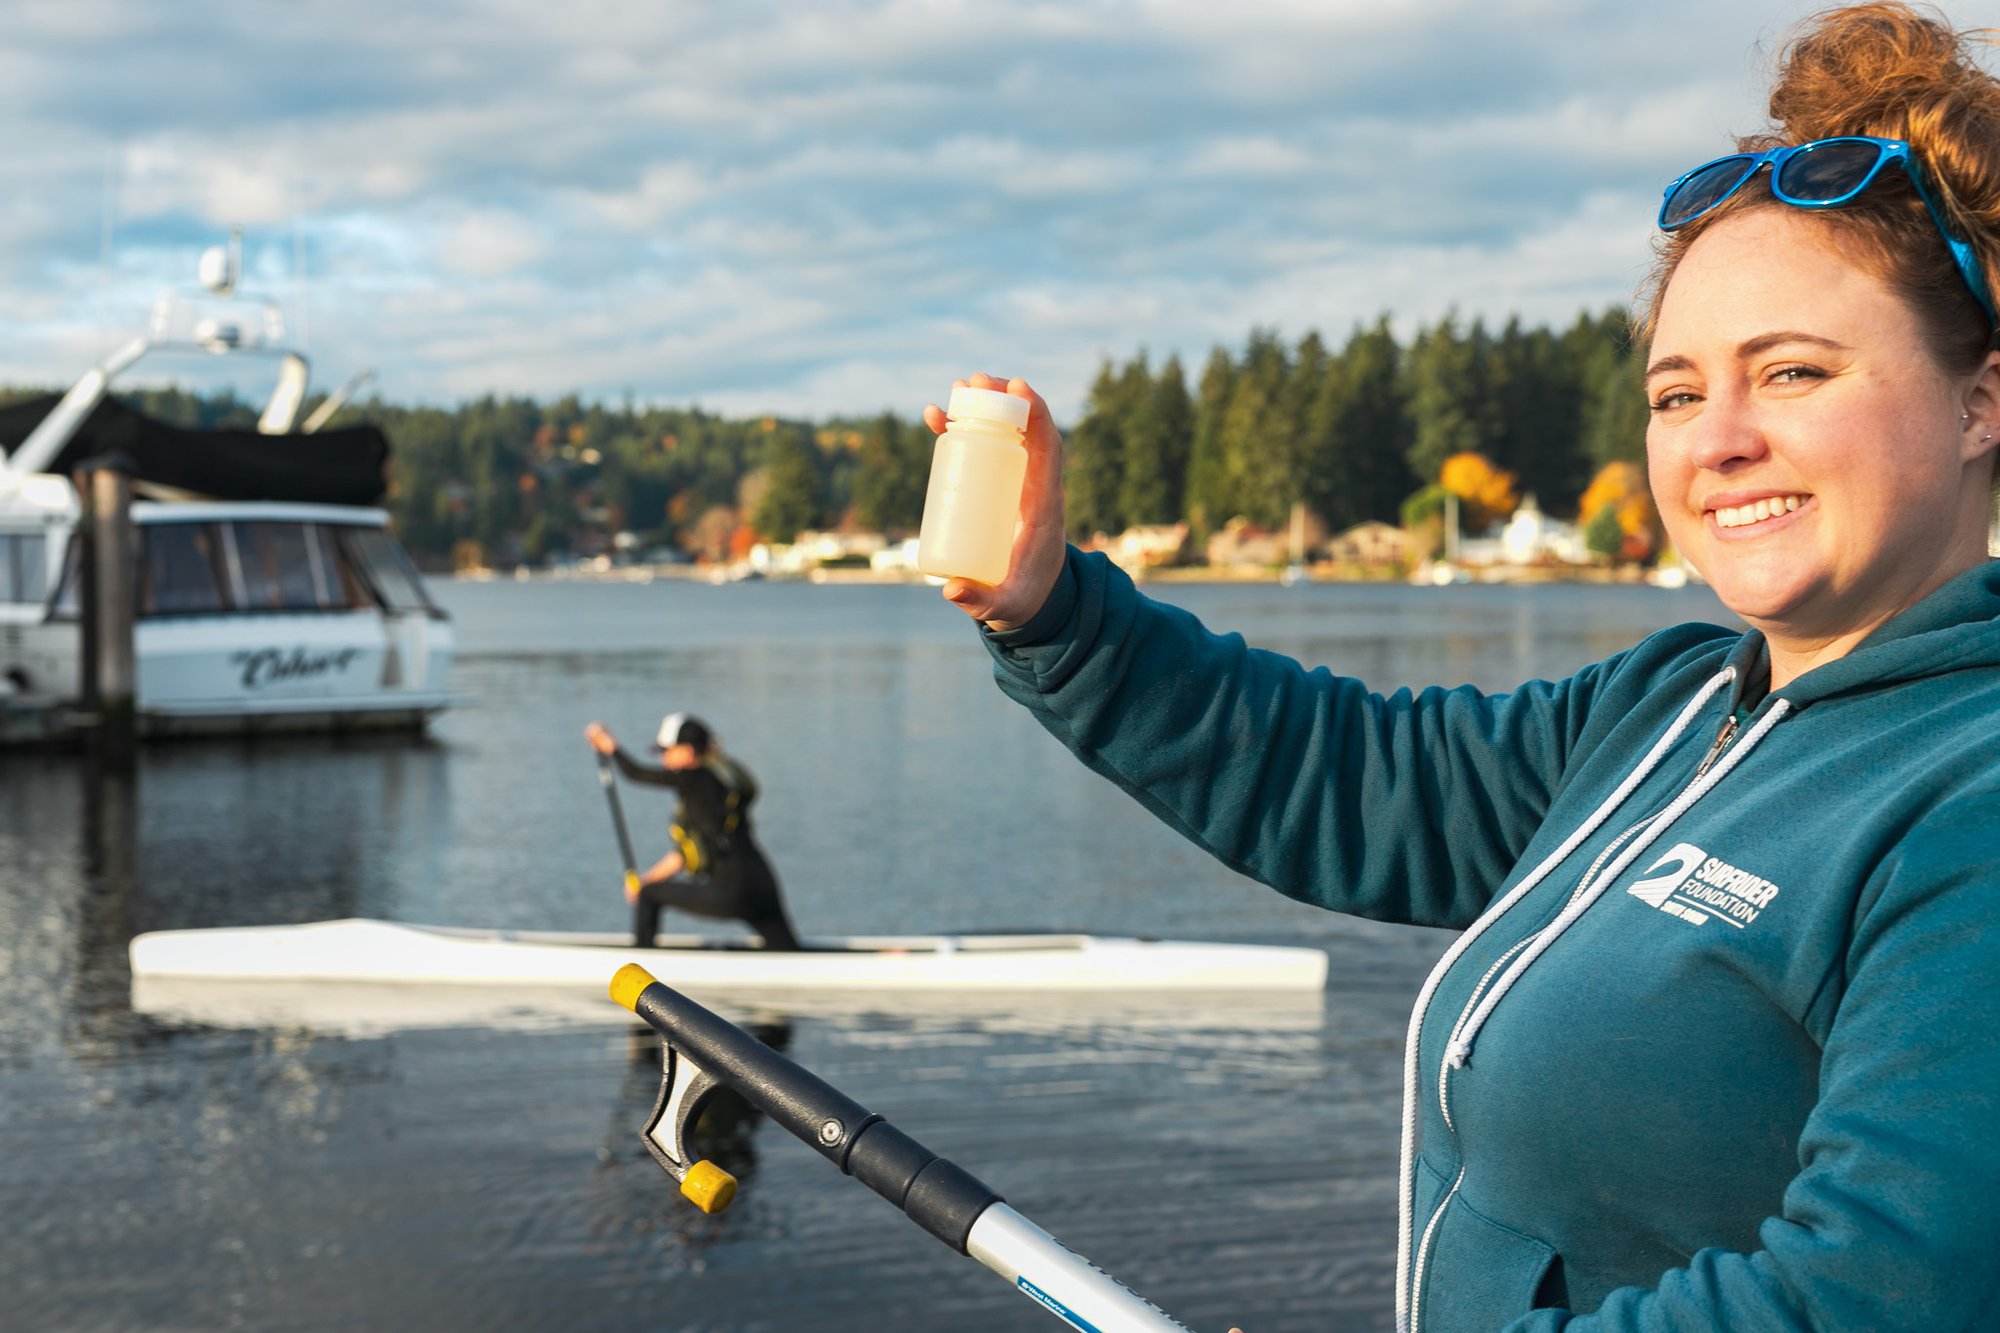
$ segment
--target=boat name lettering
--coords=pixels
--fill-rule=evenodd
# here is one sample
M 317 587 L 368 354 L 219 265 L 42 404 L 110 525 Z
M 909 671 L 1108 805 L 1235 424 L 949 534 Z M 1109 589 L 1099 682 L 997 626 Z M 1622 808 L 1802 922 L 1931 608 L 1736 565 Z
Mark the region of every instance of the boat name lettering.
M 235 652 L 230 661 L 242 670 L 242 684 L 247 689 L 256 689 L 283 682 L 315 678 L 346 671 L 359 650 L 352 647 L 321 653 L 312 653 L 303 648 L 293 648 L 289 652 L 275 647 Z

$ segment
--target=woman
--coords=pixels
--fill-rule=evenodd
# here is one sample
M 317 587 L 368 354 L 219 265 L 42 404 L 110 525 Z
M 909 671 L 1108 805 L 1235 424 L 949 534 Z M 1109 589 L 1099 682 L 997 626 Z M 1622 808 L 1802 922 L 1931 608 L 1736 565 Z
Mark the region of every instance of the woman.
M 1897 3 L 1823 14 L 1790 47 L 1771 101 L 1775 131 L 1670 186 L 1661 221 L 1667 232 L 1647 314 L 1650 479 L 1669 534 L 1751 632 L 1683 625 L 1560 681 L 1489 697 L 1467 688 L 1374 696 L 1361 685 L 1209 633 L 1188 615 L 1142 598 L 1110 564 L 1063 548 L 1059 438 L 1031 389 L 1030 472 L 1012 571 L 997 588 L 954 581 L 943 594 L 985 625 L 1001 686 L 1083 759 L 1229 865 L 1303 900 L 1363 916 L 1463 929 L 1419 996 L 1408 1039 L 1397 1305 L 1402 1330 L 2000 1328 L 2000 571 L 1987 557 L 2000 403 L 1991 275 L 2000 271 L 2000 86 L 1967 58 L 1959 35 Z

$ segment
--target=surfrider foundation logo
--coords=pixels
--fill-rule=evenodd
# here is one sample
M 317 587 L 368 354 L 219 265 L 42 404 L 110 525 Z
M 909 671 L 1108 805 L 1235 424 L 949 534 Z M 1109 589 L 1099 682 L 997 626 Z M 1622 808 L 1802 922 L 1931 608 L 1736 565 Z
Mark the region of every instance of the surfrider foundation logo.
M 1681 843 L 1670 850 L 1644 872 L 1648 876 L 1630 886 L 1627 892 L 1649 905 L 1697 926 L 1716 919 L 1742 930 L 1752 923 L 1781 892 L 1778 885 L 1712 857 L 1693 844 Z

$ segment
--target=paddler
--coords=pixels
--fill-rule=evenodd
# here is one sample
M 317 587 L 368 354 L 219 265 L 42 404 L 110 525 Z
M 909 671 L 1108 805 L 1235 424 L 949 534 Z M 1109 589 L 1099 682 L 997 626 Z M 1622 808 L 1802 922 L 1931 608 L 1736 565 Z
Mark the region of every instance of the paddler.
M 624 776 L 634 782 L 673 789 L 680 800 L 669 831 L 674 846 L 639 877 L 636 891 L 628 884 L 625 896 L 633 904 L 635 944 L 654 948 L 661 910 L 670 907 L 711 918 L 742 920 L 758 933 L 769 950 L 796 950 L 801 947 L 786 914 L 776 876 L 752 834 L 748 812 L 759 790 L 748 768 L 723 753 L 705 722 L 679 711 L 664 718 L 654 743 L 660 766 L 644 764 L 626 754 L 606 727 L 593 720 L 585 729 L 586 740 L 600 754 L 612 758 Z

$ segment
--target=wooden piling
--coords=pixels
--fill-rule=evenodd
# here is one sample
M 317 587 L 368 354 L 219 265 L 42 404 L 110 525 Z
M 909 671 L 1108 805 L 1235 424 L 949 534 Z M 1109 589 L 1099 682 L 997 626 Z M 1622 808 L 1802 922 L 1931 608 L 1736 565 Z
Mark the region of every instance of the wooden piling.
M 100 758 L 107 766 L 124 767 L 133 761 L 136 738 L 136 677 L 135 624 L 137 600 L 137 535 L 131 516 L 132 488 L 130 460 L 116 453 L 88 460 L 81 465 L 90 544 L 89 575 L 84 586 L 84 614 L 87 630 L 86 708 L 96 717 L 95 743 Z

